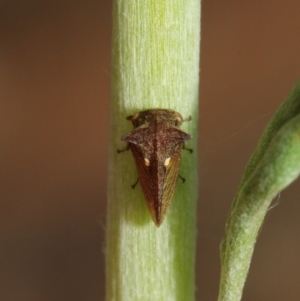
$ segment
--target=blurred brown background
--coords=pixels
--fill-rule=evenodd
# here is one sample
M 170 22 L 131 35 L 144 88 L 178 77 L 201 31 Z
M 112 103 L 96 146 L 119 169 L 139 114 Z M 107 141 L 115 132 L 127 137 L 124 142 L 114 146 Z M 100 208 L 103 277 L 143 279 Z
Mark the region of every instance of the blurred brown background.
M 89 301 L 104 300 L 104 237 L 106 204 L 108 121 L 110 70 L 111 0 L 57 0 L 53 1 L 21 0 L 1 0 L 0 5 L 0 266 L 0 301 L 67 301 Z M 300 75 L 300 2 L 291 0 L 257 1 L 212 0 L 203 2 L 202 15 L 200 114 L 200 190 L 198 218 L 197 300 L 216 301 L 219 279 L 219 246 L 227 214 L 245 165 L 265 125 Z M 243 301 L 284 300 L 299 300 L 300 258 L 299 180 L 280 195 L 278 206 L 270 211 L 260 234 L 243 297 Z

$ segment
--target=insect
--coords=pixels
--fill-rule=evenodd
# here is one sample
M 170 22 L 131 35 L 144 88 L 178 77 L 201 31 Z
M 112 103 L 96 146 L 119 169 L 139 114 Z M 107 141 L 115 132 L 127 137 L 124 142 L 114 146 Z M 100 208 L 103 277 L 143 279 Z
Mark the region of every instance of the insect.
M 185 149 L 185 141 L 190 140 L 191 136 L 179 129 L 183 121 L 191 121 L 191 117 L 184 120 L 181 114 L 173 110 L 165 109 L 148 109 L 150 110 L 141 111 L 126 118 L 132 122 L 134 129 L 129 133 L 121 138 L 122 141 L 127 142 L 127 147 L 122 150 L 118 150 L 118 153 L 130 149 L 133 155 L 138 173 L 138 180 L 132 187 L 134 188 L 136 184 L 140 181 L 143 193 L 152 218 L 156 226 L 160 226 L 164 219 L 174 193 L 178 175 L 184 182 L 184 178 L 179 176 L 179 171 L 181 156 L 181 150 Z M 191 149 L 186 149 L 191 152 Z

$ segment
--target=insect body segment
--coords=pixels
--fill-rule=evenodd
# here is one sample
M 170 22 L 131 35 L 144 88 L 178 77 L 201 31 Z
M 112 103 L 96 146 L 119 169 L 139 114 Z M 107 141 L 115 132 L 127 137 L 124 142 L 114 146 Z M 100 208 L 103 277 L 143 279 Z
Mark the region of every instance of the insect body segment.
M 131 149 L 135 161 L 142 190 L 146 200 L 149 211 L 156 226 L 160 226 L 165 216 L 174 193 L 180 165 L 181 154 L 185 141 L 190 140 L 191 136 L 179 129 L 180 126 L 184 120 L 178 112 L 172 110 L 162 109 L 149 109 L 151 110 L 142 111 L 126 118 L 132 122 L 134 129 L 121 139 L 128 143 L 128 148 Z

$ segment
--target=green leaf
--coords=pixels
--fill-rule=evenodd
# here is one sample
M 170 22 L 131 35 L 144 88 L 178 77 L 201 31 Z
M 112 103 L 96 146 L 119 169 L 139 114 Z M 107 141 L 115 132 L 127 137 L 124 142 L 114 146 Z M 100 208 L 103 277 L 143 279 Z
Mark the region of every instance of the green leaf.
M 280 191 L 286 187 L 299 176 L 300 170 L 300 81 L 295 86 L 290 94 L 275 114 L 264 132 L 257 148 L 250 159 L 231 209 L 226 226 L 225 234 L 221 246 L 221 275 L 219 297 L 218 301 L 238 301 L 241 299 L 244 283 L 246 279 L 258 232 L 268 209 L 273 199 Z

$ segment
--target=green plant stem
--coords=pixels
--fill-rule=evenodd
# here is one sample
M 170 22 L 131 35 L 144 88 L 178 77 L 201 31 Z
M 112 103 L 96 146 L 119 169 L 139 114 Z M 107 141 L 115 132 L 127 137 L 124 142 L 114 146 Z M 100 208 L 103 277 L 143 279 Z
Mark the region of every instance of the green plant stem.
M 243 178 L 232 206 L 226 226 L 225 234 L 221 246 L 221 275 L 219 297 L 218 301 L 240 301 L 244 285 L 250 264 L 257 236 L 259 230 L 273 198 L 283 189 L 298 177 L 300 172 L 300 82 L 298 82 L 288 97 L 275 114 L 266 129 L 257 148 L 249 161 Z
M 197 151 L 199 56 L 200 22 L 200 0 L 114 0 L 113 19 L 112 90 L 110 125 L 111 135 L 109 166 L 109 178 L 106 253 L 106 301 L 128 300 L 132 301 L 175 300 L 189 301 L 194 299 L 195 239 L 195 223 L 197 191 Z M 137 180 L 137 174 L 131 152 L 125 152 L 118 155 L 116 150 L 126 147 L 119 139 L 131 130 L 132 126 L 124 117 L 148 108 L 169 108 L 180 112 L 185 117 L 192 116 L 192 121 L 183 123 L 182 129 L 194 138 L 186 146 L 194 149 L 193 155 L 183 151 L 180 173 L 186 180 L 184 184 L 178 181 L 174 197 L 166 218 L 158 229 L 152 221 L 139 185 L 133 191 L 130 186 Z

